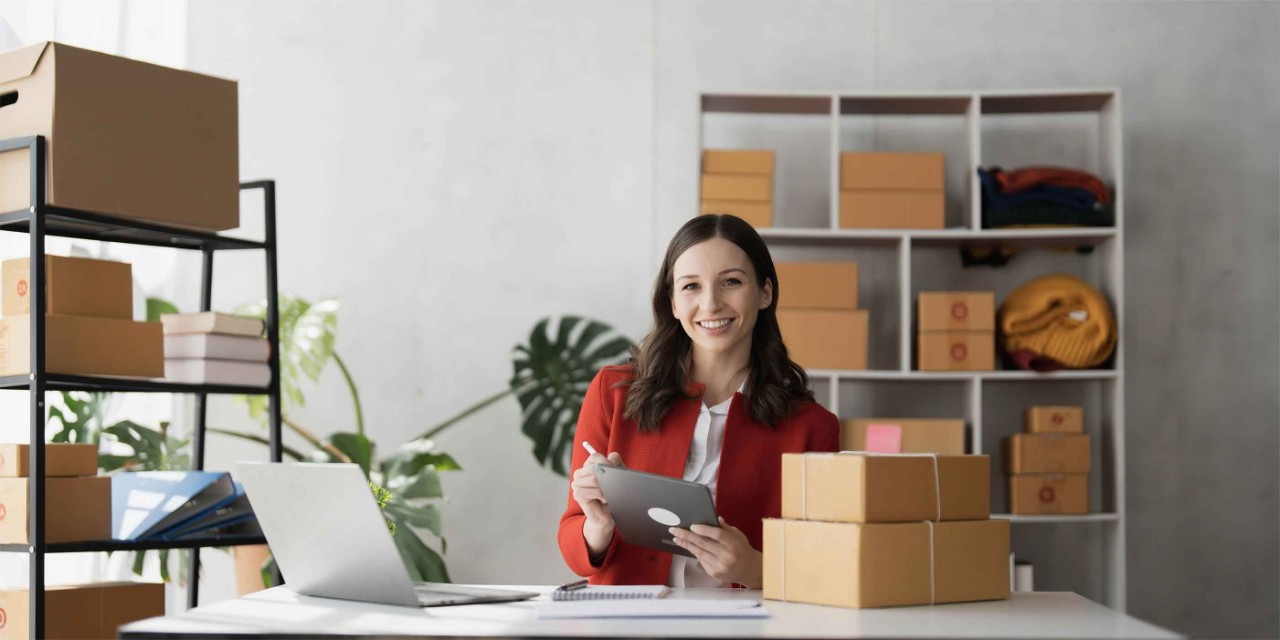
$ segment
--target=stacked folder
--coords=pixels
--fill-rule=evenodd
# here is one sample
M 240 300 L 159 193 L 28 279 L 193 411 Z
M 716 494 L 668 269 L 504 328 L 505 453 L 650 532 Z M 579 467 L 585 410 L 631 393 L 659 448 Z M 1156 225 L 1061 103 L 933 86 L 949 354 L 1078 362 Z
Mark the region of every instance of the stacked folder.
M 165 381 L 198 384 L 217 384 L 264 387 L 270 383 L 271 375 L 269 364 L 270 344 L 263 336 L 264 322 L 258 318 L 231 315 L 214 312 L 161 315 L 164 328 Z
M 701 193 L 700 214 L 731 214 L 743 219 L 756 228 L 773 226 L 773 190 L 775 159 L 773 150 L 704 150 L 702 160 Z
M 227 472 L 182 471 L 157 471 L 116 474 L 111 482 L 111 532 L 114 539 L 127 541 L 172 540 L 212 537 L 257 536 L 261 531 L 242 487 L 232 481 Z
M 1009 595 L 1009 521 L 989 519 L 989 457 L 980 455 L 886 454 L 846 452 L 834 453 L 783 454 L 782 519 L 764 519 L 763 544 L 764 598 L 852 608 L 880 607 L 1007 599 Z

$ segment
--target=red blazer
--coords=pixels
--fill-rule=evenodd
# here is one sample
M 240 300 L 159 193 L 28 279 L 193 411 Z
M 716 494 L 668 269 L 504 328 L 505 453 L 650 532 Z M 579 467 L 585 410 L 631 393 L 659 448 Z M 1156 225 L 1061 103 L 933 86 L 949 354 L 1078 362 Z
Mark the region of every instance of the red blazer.
M 722 447 L 716 497 L 717 512 L 731 525 L 740 528 L 757 551 L 762 548 L 762 518 L 781 516 L 781 453 L 790 452 L 839 450 L 839 423 L 837 417 L 814 402 L 802 402 L 798 410 L 775 429 L 752 420 L 746 410 L 742 394 L 735 392 L 728 411 Z M 634 378 L 630 366 L 609 366 L 601 370 L 590 385 L 582 405 L 572 453 L 571 473 L 582 467 L 588 455 L 580 443 L 588 439 L 600 453 L 619 452 L 627 467 L 677 478 L 682 478 L 694 429 L 702 404 L 703 385 L 690 385 L 697 398 L 676 400 L 656 432 L 641 432 L 634 421 L 622 417 L 628 386 L 616 387 L 617 383 Z M 616 532 L 600 567 L 592 566 L 582 531 L 585 515 L 570 491 L 568 506 L 560 520 L 558 543 L 568 565 L 576 574 L 589 578 L 591 584 L 667 584 L 673 554 L 626 544 Z

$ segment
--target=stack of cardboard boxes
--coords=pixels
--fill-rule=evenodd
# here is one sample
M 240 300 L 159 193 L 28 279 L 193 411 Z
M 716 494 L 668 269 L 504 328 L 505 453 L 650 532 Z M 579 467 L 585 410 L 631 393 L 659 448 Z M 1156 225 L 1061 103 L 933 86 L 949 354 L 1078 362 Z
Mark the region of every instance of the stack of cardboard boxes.
M 945 156 L 940 153 L 845 152 L 841 154 L 839 220 L 840 228 L 907 228 L 926 229 L 943 228 L 945 216 Z
M 918 327 L 917 357 L 919 371 L 991 370 L 995 369 L 995 296 L 993 292 L 921 292 L 918 297 L 917 313 Z
M 842 421 L 840 437 L 841 449 L 847 451 L 866 451 L 884 453 L 934 453 L 946 455 L 961 455 L 965 453 L 965 423 L 963 419 L 856 418 Z
M 92 444 L 51 444 L 46 444 L 45 461 L 45 540 L 50 543 L 104 540 L 111 538 L 111 477 L 98 475 L 97 446 Z M 30 450 L 28 444 L 2 444 L 0 448 L 0 544 L 30 544 L 28 510 L 30 473 L 29 462 Z
M 702 160 L 701 193 L 700 214 L 731 214 L 741 218 L 757 228 L 771 227 L 773 223 L 773 189 L 775 158 L 773 150 L 704 150 Z
M 784 454 L 782 519 L 764 519 L 763 542 L 764 598 L 854 608 L 934 604 L 1009 598 L 1009 521 L 989 519 L 989 460 L 987 456 L 878 455 L 847 452 Z
M 45 588 L 45 638 L 56 639 L 115 638 L 118 633 L 118 627 L 136 621 L 164 615 L 164 584 L 119 582 L 75 585 L 49 586 Z M 30 637 L 28 588 L 0 592 L 0 640 L 18 640 Z
M 142 377 L 159 377 L 163 375 L 163 343 L 160 323 L 133 322 L 132 276 L 130 264 L 93 259 L 46 256 L 45 268 L 46 314 L 45 337 L 46 370 L 50 373 Z M 5 260 L 0 266 L 3 289 L 0 300 L 0 375 L 22 375 L 30 372 L 30 259 Z
M 777 263 L 778 287 L 778 323 L 791 359 L 806 369 L 862 370 L 867 368 L 868 311 L 858 309 L 858 268 L 855 262 L 834 262 L 830 263 Z
M 1083 432 L 1083 410 L 1077 406 L 1038 406 L 1027 408 L 1024 418 L 1024 433 L 1006 437 L 1004 444 L 1005 465 L 1008 476 L 1009 513 L 1021 515 L 1058 514 L 1085 514 L 1089 513 L 1088 496 L 1088 473 L 1090 469 L 1090 437 Z

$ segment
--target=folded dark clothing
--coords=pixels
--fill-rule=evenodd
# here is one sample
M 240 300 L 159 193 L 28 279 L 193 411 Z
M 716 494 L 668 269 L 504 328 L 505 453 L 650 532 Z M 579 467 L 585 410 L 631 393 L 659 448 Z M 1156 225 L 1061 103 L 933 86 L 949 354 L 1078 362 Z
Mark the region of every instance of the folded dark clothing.
M 1084 211 L 1100 210 L 1105 206 L 1089 190 L 1076 187 L 1063 187 L 1048 185 L 1037 185 L 1013 194 L 1003 192 L 993 174 L 979 167 L 978 172 L 982 186 L 984 207 L 994 207 L 998 208 L 1036 202 L 1052 203 L 1065 207 L 1079 209 Z
M 984 228 L 996 228 L 1014 226 L 1094 226 L 1101 227 L 1114 225 L 1114 213 L 1110 207 L 1104 207 L 1100 210 L 1086 210 L 1050 202 L 1035 201 L 998 207 L 984 206 L 982 213 Z
M 1081 170 L 1050 166 L 1032 166 L 1006 172 L 995 166 L 989 169 L 998 183 L 1002 192 L 1008 194 L 1018 193 L 1041 185 L 1078 188 L 1082 188 L 1088 191 L 1100 202 L 1106 204 L 1110 202 L 1111 196 L 1109 189 L 1097 176 Z

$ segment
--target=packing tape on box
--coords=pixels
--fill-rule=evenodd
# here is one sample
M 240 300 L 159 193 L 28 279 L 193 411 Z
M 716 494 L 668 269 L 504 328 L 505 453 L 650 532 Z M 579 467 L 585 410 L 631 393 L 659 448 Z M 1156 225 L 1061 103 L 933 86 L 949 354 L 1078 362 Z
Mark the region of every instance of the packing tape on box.
M 941 521 L 940 477 L 938 466 L 938 453 L 890 453 L 859 451 L 841 451 L 836 453 L 825 455 L 853 455 L 869 457 L 930 457 L 933 462 L 933 474 L 935 482 L 935 500 L 936 512 L 935 521 Z M 802 514 L 801 519 L 807 520 L 807 505 L 808 501 L 807 486 L 807 458 L 814 453 L 805 453 L 801 458 L 801 508 Z
M 936 565 L 934 529 L 934 522 L 925 520 L 924 524 L 928 525 L 930 561 L 930 605 L 936 604 Z M 786 522 L 784 521 L 781 527 L 781 541 L 779 557 L 781 590 L 781 600 L 787 602 L 786 589 L 787 584 L 786 575 Z

